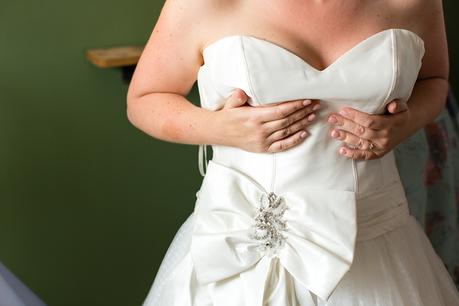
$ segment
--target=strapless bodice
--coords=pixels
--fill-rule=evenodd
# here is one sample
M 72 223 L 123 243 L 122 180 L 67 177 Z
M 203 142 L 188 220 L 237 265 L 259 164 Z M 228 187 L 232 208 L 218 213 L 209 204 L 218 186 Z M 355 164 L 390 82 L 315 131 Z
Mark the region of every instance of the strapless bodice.
M 206 149 L 204 145 L 199 147 L 200 172 L 204 177 L 195 210 L 195 226 L 193 232 L 192 252 L 198 280 L 208 282 L 225 278 L 245 270 L 259 260 L 252 248 L 254 241 L 244 234 L 255 215 L 256 203 L 273 196 L 271 205 L 278 205 L 275 195 L 282 196 L 289 208 L 285 214 L 271 211 L 259 211 L 265 217 L 269 215 L 273 224 L 282 225 L 281 221 L 272 216 L 285 216 L 287 231 L 287 247 L 283 248 L 279 256 L 281 265 L 310 290 L 326 300 L 352 263 L 357 227 L 361 235 L 369 237 L 395 226 L 397 217 L 407 216 L 406 202 L 392 151 L 381 158 L 367 161 L 350 159 L 339 154 L 337 149 L 343 144 L 330 136 L 330 125 L 327 121 L 328 114 L 347 106 L 367 113 L 378 114 L 384 113 L 387 103 L 397 98 L 404 102 L 409 99 L 419 72 L 424 54 L 424 41 L 414 32 L 404 29 L 391 28 L 373 34 L 346 52 L 324 70 L 318 70 L 290 51 L 276 44 L 253 36 L 241 35 L 226 36 L 208 45 L 203 52 L 204 64 L 197 73 L 201 107 L 217 111 L 236 88 L 241 88 L 249 97 L 248 103 L 255 107 L 272 103 L 301 99 L 318 99 L 322 103 L 317 118 L 307 129 L 310 134 L 303 142 L 285 151 L 273 153 L 256 153 L 229 146 L 212 145 L 213 156 L 205 174 L 202 159 Z M 279 232 L 273 229 L 269 245 L 280 243 Z M 254 277 L 262 277 L 263 272 L 253 270 Z M 218 254 L 238 254 L 229 258 Z M 262 305 L 261 299 L 250 305 Z M 365 235 L 365 227 L 372 228 Z
M 322 106 L 314 123 L 307 128 L 311 135 L 300 144 L 286 151 L 274 153 L 253 153 L 232 147 L 217 145 L 212 146 L 213 160 L 235 168 L 249 175 L 268 189 L 280 191 L 295 185 L 304 186 L 316 186 L 356 191 L 360 194 L 371 192 L 376 188 L 385 186 L 399 180 L 392 152 L 379 159 L 367 161 L 352 161 L 338 154 L 338 148 L 343 144 L 329 136 L 330 125 L 327 121 L 328 114 L 346 106 L 374 114 L 383 113 L 387 103 L 396 98 L 404 102 L 409 99 L 419 71 L 424 53 L 424 42 L 416 33 L 405 29 L 391 28 L 377 33 L 360 42 L 341 56 L 324 70 L 318 70 L 290 51 L 276 44 L 253 36 L 239 35 L 226 36 L 208 45 L 203 51 L 204 63 L 198 74 L 198 84 L 201 106 L 210 110 L 217 110 L 221 108 L 225 100 L 237 88 L 244 90 L 249 97 L 248 103 L 253 106 L 299 99 L 319 99 Z M 202 161 L 204 146 L 200 146 L 200 172 L 204 175 Z

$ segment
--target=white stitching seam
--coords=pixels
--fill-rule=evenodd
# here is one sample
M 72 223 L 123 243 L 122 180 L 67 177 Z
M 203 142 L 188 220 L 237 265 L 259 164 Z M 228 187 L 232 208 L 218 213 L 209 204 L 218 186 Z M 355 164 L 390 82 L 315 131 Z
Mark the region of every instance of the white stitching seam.
M 356 194 L 357 195 L 359 194 L 358 171 L 357 172 L 356 160 L 352 159 L 352 168 L 354 180 L 354 191 Z
M 271 191 L 274 192 L 276 191 L 274 189 L 275 187 L 276 168 L 276 152 L 272 153 L 272 158 L 273 162 L 272 169 L 272 174 L 271 187 Z
M 383 107 L 385 108 L 388 101 L 387 101 L 390 97 L 392 93 L 393 93 L 396 86 L 397 77 L 398 71 L 396 55 L 396 40 L 394 36 L 394 30 L 391 30 L 391 34 L 392 54 L 392 61 L 393 67 L 392 72 L 393 70 L 392 76 L 392 80 L 391 85 L 384 100 Z
M 251 91 L 257 105 L 260 105 L 260 101 L 256 93 L 250 76 L 250 72 L 244 46 L 244 38 L 243 36 L 239 36 L 240 45 L 241 49 L 242 56 L 245 66 L 246 77 L 249 88 Z M 275 154 L 277 153 L 273 153 L 272 157 L 273 159 L 273 166 L 272 172 L 273 170 L 271 185 L 271 191 L 275 192 L 274 191 L 274 187 L 276 172 L 276 165 Z
M 247 82 L 250 89 L 253 95 L 256 100 L 257 105 L 260 105 L 259 100 L 258 96 L 257 96 L 253 86 L 252 81 L 250 77 L 250 73 L 246 56 L 244 46 L 244 39 L 241 35 L 239 38 L 241 51 L 244 64 L 246 69 L 245 70 Z

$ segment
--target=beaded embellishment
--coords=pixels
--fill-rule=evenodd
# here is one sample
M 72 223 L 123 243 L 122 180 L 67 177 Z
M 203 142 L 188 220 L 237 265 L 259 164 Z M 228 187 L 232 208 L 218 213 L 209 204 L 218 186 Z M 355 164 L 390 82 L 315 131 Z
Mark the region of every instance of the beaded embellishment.
M 286 228 L 286 222 L 282 218 L 287 207 L 283 198 L 277 195 L 273 191 L 268 194 L 263 193 L 259 200 L 260 204 L 257 210 L 257 214 L 255 218 L 255 223 L 253 226 L 253 230 L 249 237 L 260 242 L 257 248 L 259 251 L 269 256 L 274 256 L 283 244 L 286 238 L 282 233 Z

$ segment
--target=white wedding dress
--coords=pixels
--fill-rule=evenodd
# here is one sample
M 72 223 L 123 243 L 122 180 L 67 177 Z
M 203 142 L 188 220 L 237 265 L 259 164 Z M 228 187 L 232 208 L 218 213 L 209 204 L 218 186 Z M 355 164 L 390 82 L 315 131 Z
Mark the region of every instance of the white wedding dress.
M 321 100 L 322 107 L 317 120 L 307 128 L 311 135 L 300 144 L 285 151 L 273 153 L 254 153 L 233 147 L 213 145 L 213 157 L 208 163 L 193 212 L 179 229 L 167 252 L 143 306 L 414 306 L 459 306 L 459 295 L 451 278 L 420 225 L 410 213 L 392 151 L 378 159 L 365 161 L 349 159 L 337 154 L 342 142 L 331 138 L 327 115 L 347 106 L 369 113 L 383 114 L 387 103 L 396 98 L 407 101 L 415 84 L 425 51 L 423 39 L 408 29 L 391 28 L 373 34 L 350 49 L 324 70 L 318 70 L 290 51 L 272 42 L 248 35 L 225 36 L 206 47 L 203 54 L 205 62 L 198 72 L 198 86 L 202 107 L 216 111 L 237 87 L 244 90 L 250 98 L 248 103 L 253 106 L 305 98 Z M 204 175 L 202 158 L 206 146 L 199 146 L 200 171 Z

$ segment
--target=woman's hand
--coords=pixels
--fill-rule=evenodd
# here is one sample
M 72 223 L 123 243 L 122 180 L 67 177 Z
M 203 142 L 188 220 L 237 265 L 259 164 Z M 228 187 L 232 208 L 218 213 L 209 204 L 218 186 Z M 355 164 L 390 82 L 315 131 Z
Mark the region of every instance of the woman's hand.
M 401 142 L 407 137 L 407 126 L 410 122 L 411 113 L 407 105 L 402 103 L 398 100 L 393 100 L 388 104 L 387 109 L 389 114 L 379 115 L 370 114 L 356 110 L 352 108 L 344 108 L 340 110 L 339 114 L 334 113 L 328 117 L 328 121 L 331 125 L 331 137 L 342 141 L 351 146 L 351 148 L 346 145 L 340 147 L 339 152 L 340 154 L 349 158 L 366 160 L 379 158 L 383 156 Z
M 229 145 L 253 152 L 276 152 L 286 150 L 302 142 L 310 134 L 304 129 L 311 124 L 316 116 L 314 112 L 321 107 L 318 101 L 304 100 L 296 100 L 269 104 L 261 106 L 243 106 L 247 101 L 248 97 L 242 90 L 237 89 L 228 99 L 225 103 L 223 108 L 217 111 L 221 124 L 224 128 L 224 134 L 225 142 Z

